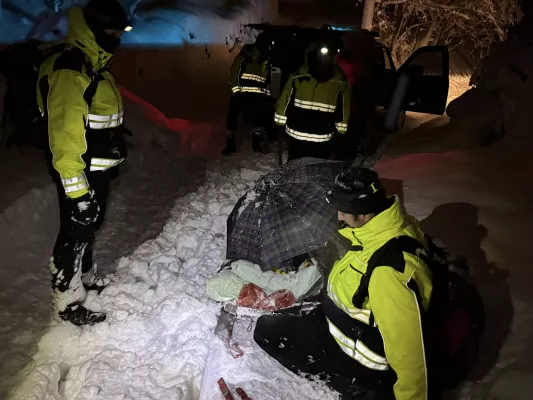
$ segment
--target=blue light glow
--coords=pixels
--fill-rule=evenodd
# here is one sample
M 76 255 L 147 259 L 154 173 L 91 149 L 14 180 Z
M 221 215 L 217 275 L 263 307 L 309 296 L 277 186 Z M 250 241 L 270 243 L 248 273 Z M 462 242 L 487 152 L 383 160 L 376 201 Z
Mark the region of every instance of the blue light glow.
M 232 45 L 236 37 L 241 41 L 249 41 L 246 32 L 242 29 L 242 25 L 250 23 L 256 23 L 269 18 L 267 1 L 256 1 L 251 0 L 249 9 L 232 18 L 225 19 L 211 12 L 199 13 L 190 13 L 174 10 L 155 10 L 133 18 L 133 30 L 123 35 L 123 44 L 127 46 L 144 45 L 142 46 L 175 45 L 188 43 L 192 45 L 227 44 Z M 59 18 L 52 13 L 46 17 L 46 10 L 42 0 L 14 0 L 19 8 L 27 17 L 22 16 L 14 12 L 4 9 L 0 18 L 0 43 L 12 43 L 26 38 L 30 32 L 35 32 L 34 38 L 49 40 L 57 40 L 56 36 L 49 32 L 54 25 L 63 37 L 67 32 L 67 18 Z M 36 30 L 33 23 L 38 16 L 43 21 Z
M 328 25 L 328 29 L 330 30 L 337 31 L 356 31 L 356 28 L 347 26 L 340 26 Z

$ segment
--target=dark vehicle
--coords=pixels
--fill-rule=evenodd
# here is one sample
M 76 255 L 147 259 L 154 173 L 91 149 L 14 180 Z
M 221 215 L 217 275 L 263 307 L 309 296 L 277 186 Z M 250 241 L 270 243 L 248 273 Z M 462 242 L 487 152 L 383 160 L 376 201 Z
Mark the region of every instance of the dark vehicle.
M 375 112 L 376 107 L 386 111 L 392 106 L 395 120 L 393 126 L 388 129 L 393 130 L 401 127 L 407 111 L 441 115 L 445 113 L 449 83 L 449 54 L 446 46 L 429 46 L 417 49 L 407 61 L 398 68 L 394 64 L 390 49 L 378 41 L 379 33 L 345 27 L 325 25 L 321 28 L 310 28 L 293 25 L 272 25 L 263 23 L 246 25 L 260 32 L 268 32 L 273 39 L 272 56 L 272 92 L 275 97 L 280 91 L 291 73 L 295 72 L 303 63 L 306 49 L 316 40 L 326 38 L 339 53 L 339 57 L 352 75 L 348 77 L 351 81 L 354 92 L 354 105 L 360 109 L 352 112 L 367 114 L 368 110 Z

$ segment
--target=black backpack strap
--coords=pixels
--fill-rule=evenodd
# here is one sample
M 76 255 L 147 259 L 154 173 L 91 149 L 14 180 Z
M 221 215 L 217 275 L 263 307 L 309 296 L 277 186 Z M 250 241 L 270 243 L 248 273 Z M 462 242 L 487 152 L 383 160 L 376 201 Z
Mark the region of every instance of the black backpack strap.
M 46 52 L 43 60 L 50 57 L 55 54 L 61 53 L 54 62 L 53 70 L 65 69 L 69 69 L 85 73 L 91 81 L 84 94 L 84 98 L 90 109 L 92 104 L 92 100 L 96 92 L 97 86 L 99 81 L 98 77 L 100 76 L 94 69 L 88 57 L 82 50 L 75 46 L 68 44 L 61 44 L 51 48 Z
M 403 235 L 391 239 L 378 249 L 374 253 L 369 259 L 366 272 L 362 277 L 359 286 L 352 299 L 352 303 L 354 307 L 361 308 L 365 300 L 368 296 L 369 283 L 373 272 L 378 266 L 389 266 L 400 272 L 404 272 L 405 268 L 405 260 L 403 256 L 404 252 L 417 256 L 427 262 L 428 258 L 425 254 L 425 249 L 419 241 L 411 237 Z

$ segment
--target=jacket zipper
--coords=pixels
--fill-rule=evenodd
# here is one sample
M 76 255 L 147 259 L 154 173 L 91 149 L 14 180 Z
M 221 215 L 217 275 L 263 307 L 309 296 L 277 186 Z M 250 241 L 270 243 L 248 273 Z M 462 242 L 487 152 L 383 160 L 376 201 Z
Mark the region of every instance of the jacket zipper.
M 350 263 L 347 266 L 342 269 L 339 273 L 340 274 L 344 273 L 348 268 L 350 268 L 356 272 L 362 275 L 364 275 L 365 274 L 361 271 L 357 269 Z
M 364 273 L 355 268 L 350 262 L 349 266 L 351 269 L 359 273 L 359 274 L 364 275 Z

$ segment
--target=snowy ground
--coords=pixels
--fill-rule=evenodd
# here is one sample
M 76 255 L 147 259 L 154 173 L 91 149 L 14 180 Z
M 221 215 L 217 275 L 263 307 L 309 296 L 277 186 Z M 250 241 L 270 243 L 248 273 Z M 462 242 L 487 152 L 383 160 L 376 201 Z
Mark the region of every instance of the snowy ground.
M 250 320 L 239 320 L 236 330 L 237 339 L 247 355 L 236 361 L 228 355 L 223 344 L 213 333 L 219 307 L 204 297 L 204 281 L 216 272 L 222 262 L 225 248 L 225 220 L 236 201 L 259 176 L 275 166 L 274 157 L 244 153 L 230 159 L 209 163 L 206 180 L 195 191 L 177 199 L 162 233 L 156 239 L 148 241 L 120 260 L 111 284 L 100 296 L 90 299 L 93 305 L 109 313 L 109 321 L 94 327 L 80 329 L 64 323 L 52 322 L 48 328 L 41 330 L 38 351 L 19 379 L 24 379 L 11 399 L 219 399 L 216 380 L 223 375 L 230 385 L 243 387 L 254 399 L 334 399 L 326 389 L 286 372 L 256 347 L 248 331 Z M 527 194 L 522 184 L 532 172 L 532 166 L 521 158 L 533 148 L 529 138 L 518 143 L 505 141 L 485 149 L 412 154 L 411 150 L 398 148 L 396 157 L 387 157 L 375 166 L 384 177 L 403 181 L 405 207 L 421 220 L 428 232 L 442 239 L 453 251 L 462 253 L 471 259 L 474 277 L 485 299 L 488 315 L 488 326 L 478 370 L 472 380 L 463 387 L 460 398 L 527 399 L 531 390 L 532 367 L 530 358 L 533 335 L 533 300 L 529 288 L 528 242 L 526 232 L 531 221 Z
M 1 265 L 0 274 L 0 390 L 12 385 L 16 388 L 9 394 L 0 392 L 0 398 L 57 400 L 108 399 L 208 400 L 221 398 L 215 381 L 222 375 L 231 387 L 242 386 L 253 399 L 335 399 L 327 389 L 286 372 L 253 343 L 249 319 L 238 320 L 235 335 L 246 356 L 234 360 L 213 332 L 220 307 L 204 296 L 205 281 L 219 269 L 225 253 L 226 218 L 241 195 L 254 184 L 255 179 L 277 165 L 274 156 L 260 156 L 246 152 L 230 158 L 208 163 L 172 160 L 153 150 L 133 157 L 132 170 L 121 178 L 111 204 L 109 219 L 98 240 L 98 260 L 113 282 L 100 296 L 89 298 L 92 306 L 108 312 L 108 321 L 93 327 L 79 328 L 52 320 L 46 263 L 56 232 L 55 192 L 43 182 L 0 214 L 0 226 L 14 227 L 13 221 L 27 213 L 26 223 L 14 232 L 0 232 Z M 473 275 L 486 303 L 488 325 L 477 370 L 461 390 L 459 399 L 529 399 L 533 389 L 533 364 L 531 360 L 533 337 L 533 303 L 528 232 L 532 219 L 528 204 L 533 193 L 530 185 L 532 140 L 526 131 L 483 149 L 466 146 L 472 135 L 467 131 L 456 131 L 445 117 L 393 136 L 387 143 L 387 155 L 375 166 L 383 177 L 402 181 L 404 202 L 408 211 L 422 220 L 427 231 L 470 259 Z
M 23 381 L 12 395 L 13 399 L 44 399 L 51 398 L 80 399 L 217 399 L 219 395 L 215 380 L 225 375 L 229 384 L 238 384 L 250 393 L 260 389 L 262 399 L 294 398 L 294 392 L 306 393 L 305 398 L 325 398 L 325 390 L 281 370 L 252 343 L 250 333 L 240 341 L 247 356 L 236 362 L 227 354 L 224 345 L 212 336 L 219 307 L 204 296 L 205 280 L 219 269 L 225 253 L 226 219 L 239 197 L 254 184 L 255 180 L 275 166 L 274 157 L 257 157 L 251 162 L 251 155 L 245 153 L 240 156 L 210 164 L 205 181 L 199 188 L 176 201 L 163 231 L 156 239 L 147 241 L 128 256 L 120 259 L 116 273 L 111 278 L 113 283 L 99 296 L 91 299 L 92 306 L 108 312 L 108 321 L 95 327 L 77 328 L 69 324 L 52 322 L 40 340 L 37 353 L 22 375 Z M 237 332 L 246 332 L 245 327 L 238 325 Z
M 30 360 L 42 335 L 48 328 L 51 313 L 50 300 L 48 261 L 58 228 L 58 213 L 55 187 L 51 184 L 41 152 L 24 148 L 22 154 L 15 148 L 0 157 L 0 281 L 0 302 L 2 311 L 0 317 L 0 398 L 4 399 L 7 388 Z M 172 153 L 161 149 L 160 142 L 166 142 L 171 149 L 177 146 L 176 134 L 162 131 L 150 124 L 132 104 L 126 104 L 126 113 L 134 131 L 133 144 L 138 147 L 132 150 L 128 162 L 124 167 L 122 176 L 113 183 L 114 189 L 111 199 L 108 218 L 97 238 L 97 249 L 96 260 L 104 274 L 116 271 L 116 259 L 131 252 L 141 244 L 161 232 L 176 198 L 196 189 L 205 180 L 205 161 L 177 159 Z

